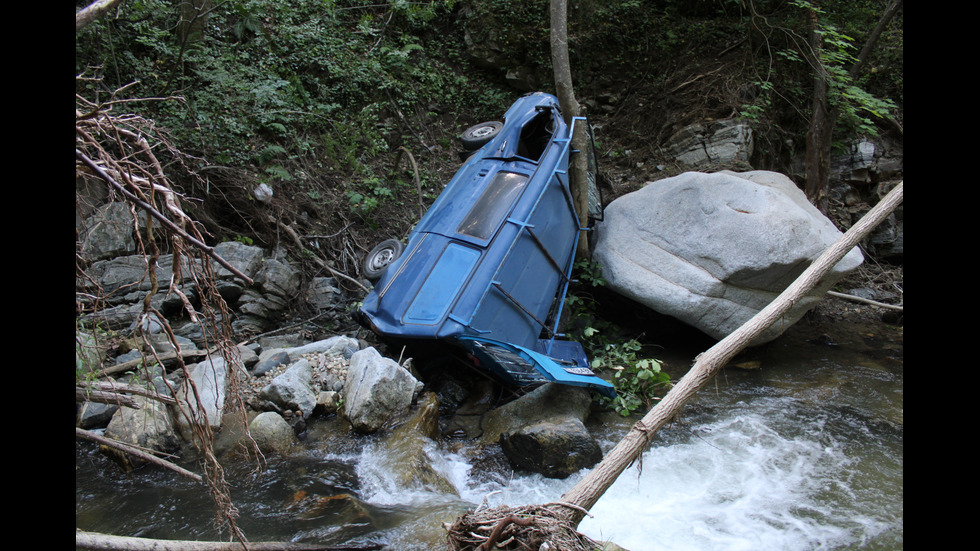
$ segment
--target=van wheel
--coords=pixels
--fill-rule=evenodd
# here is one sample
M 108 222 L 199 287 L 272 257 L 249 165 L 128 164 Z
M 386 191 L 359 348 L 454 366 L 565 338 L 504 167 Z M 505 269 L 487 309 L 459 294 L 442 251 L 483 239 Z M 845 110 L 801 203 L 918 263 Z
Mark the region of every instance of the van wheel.
M 464 149 L 470 151 L 478 149 L 493 139 L 502 129 L 503 123 L 494 121 L 480 123 L 465 130 L 461 135 L 461 139 Z
M 364 261 L 363 268 L 364 275 L 370 282 L 376 282 L 383 274 L 389 265 L 402 254 L 404 247 L 402 243 L 396 239 L 389 239 L 382 242 L 369 252 Z

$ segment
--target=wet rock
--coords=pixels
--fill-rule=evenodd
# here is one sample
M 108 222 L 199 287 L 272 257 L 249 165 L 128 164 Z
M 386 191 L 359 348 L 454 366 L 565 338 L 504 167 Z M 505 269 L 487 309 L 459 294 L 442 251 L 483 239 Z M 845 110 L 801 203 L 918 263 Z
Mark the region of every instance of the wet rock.
M 481 439 L 485 444 L 498 443 L 512 464 L 519 469 L 539 473 L 552 478 L 564 478 L 579 470 L 592 466 L 602 458 L 600 447 L 583 424 L 591 410 L 591 397 L 586 389 L 550 383 L 537 388 L 530 393 L 487 413 L 483 422 L 484 432 Z
M 297 440 L 292 426 L 280 415 L 274 412 L 263 412 L 256 416 L 249 426 L 249 433 L 263 452 L 273 451 L 281 453 L 288 451 Z
M 573 418 L 567 418 L 559 420 L 537 423 L 520 428 L 515 434 L 503 434 L 500 444 L 504 452 L 517 469 L 536 472 L 550 478 L 564 478 L 583 469 L 592 467 L 602 459 L 602 453 L 600 447 L 580 420 Z
M 340 405 L 340 394 L 335 391 L 330 390 L 326 391 L 321 391 L 317 397 L 316 411 L 323 415 L 330 415 L 338 412 Z
M 544 421 L 572 418 L 583 422 L 588 417 L 591 407 L 591 398 L 588 391 L 582 388 L 548 383 L 515 400 L 488 412 L 483 421 L 483 433 L 481 440 L 488 443 L 496 443 L 504 433 L 514 434 L 523 427 Z
M 457 490 L 447 478 L 436 469 L 430 456 L 430 451 L 436 446 L 435 441 L 439 438 L 438 419 L 439 406 L 437 396 L 432 393 L 426 393 L 419 401 L 418 406 L 407 420 L 389 433 L 382 439 L 377 448 L 381 456 L 376 459 L 382 464 L 377 465 L 399 489 L 422 490 L 443 494 L 458 494 Z

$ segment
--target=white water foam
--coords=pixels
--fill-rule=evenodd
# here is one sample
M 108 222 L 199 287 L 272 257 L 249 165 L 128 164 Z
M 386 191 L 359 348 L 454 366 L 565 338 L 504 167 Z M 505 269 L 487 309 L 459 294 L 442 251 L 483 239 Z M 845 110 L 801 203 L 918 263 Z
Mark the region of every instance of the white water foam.
M 356 470 L 360 485 L 361 498 L 367 502 L 378 505 L 410 505 L 431 504 L 435 501 L 455 498 L 444 494 L 441 488 L 433 488 L 415 480 L 406 482 L 397 480 L 392 474 L 406 469 L 391 463 L 400 459 L 386 455 L 376 444 L 370 444 L 361 451 L 356 463 Z M 450 485 L 458 491 L 465 486 L 470 467 L 463 458 L 439 450 L 435 442 L 426 442 L 423 450 L 427 457 L 429 466 Z
M 754 408 L 698 427 L 687 441 L 653 448 L 644 453 L 641 461 L 627 470 L 601 498 L 579 529 L 596 540 L 612 541 L 632 551 L 672 551 L 792 549 L 830 549 L 855 545 L 895 526 L 887 519 L 873 519 L 865 512 L 868 504 L 855 504 L 849 495 L 850 461 L 843 448 L 814 421 L 810 432 L 788 437 L 782 434 L 786 424 L 778 422 L 780 404 L 774 403 L 764 412 Z M 470 487 L 464 497 L 478 503 L 486 497 L 490 505 L 516 505 L 556 501 L 582 477 L 584 472 L 565 480 L 551 480 L 537 475 L 516 477 L 510 481 Z

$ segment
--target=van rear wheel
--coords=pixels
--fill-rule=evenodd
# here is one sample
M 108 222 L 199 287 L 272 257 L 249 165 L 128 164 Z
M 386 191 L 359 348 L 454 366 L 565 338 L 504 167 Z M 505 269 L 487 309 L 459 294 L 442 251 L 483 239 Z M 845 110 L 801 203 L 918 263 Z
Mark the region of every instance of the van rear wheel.
M 388 239 L 380 243 L 369 252 L 364 261 L 363 266 L 364 275 L 370 282 L 376 282 L 383 274 L 389 265 L 397 259 L 402 254 L 404 247 L 402 243 L 396 239 Z
M 461 136 L 462 146 L 468 151 L 472 151 L 481 147 L 493 139 L 502 129 L 503 123 L 494 121 L 480 123 L 465 130 Z

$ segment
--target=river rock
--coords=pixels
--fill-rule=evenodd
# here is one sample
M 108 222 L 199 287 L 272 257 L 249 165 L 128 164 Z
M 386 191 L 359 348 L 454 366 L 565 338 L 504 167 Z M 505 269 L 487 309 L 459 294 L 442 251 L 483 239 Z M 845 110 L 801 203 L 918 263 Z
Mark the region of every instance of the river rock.
M 290 354 L 284 349 L 275 349 L 271 350 L 264 350 L 259 356 L 259 360 L 251 371 L 254 377 L 261 376 L 281 365 L 288 363 L 290 360 Z
M 564 478 L 579 470 L 593 466 L 602 456 L 599 446 L 584 425 L 591 409 L 591 398 L 587 389 L 548 383 L 517 399 L 487 413 L 482 424 L 484 431 L 480 439 L 484 444 L 499 443 L 505 454 L 515 468 L 539 473 L 552 478 Z
M 283 373 L 275 378 L 259 392 L 259 398 L 270 401 L 282 410 L 301 411 L 304 419 L 309 418 L 317 404 L 317 394 L 314 388 L 312 364 L 305 359 L 299 359 Z
M 407 413 L 416 394 L 421 390 L 422 384 L 394 360 L 382 356 L 372 347 L 357 352 L 352 355 L 342 394 L 344 395 L 343 414 L 357 433 L 373 433 L 380 429 L 387 423 Z
M 591 407 L 591 397 L 585 388 L 548 383 L 519 398 L 490 411 L 485 416 L 482 423 L 483 433 L 480 439 L 487 443 L 497 443 L 503 434 L 515 434 L 523 427 L 550 420 L 559 420 L 571 418 L 583 421 L 588 417 Z
M 605 210 L 593 259 L 600 264 L 608 287 L 640 304 L 680 320 L 717 339 L 725 337 L 765 307 L 843 234 L 807 200 L 805 196 L 786 175 L 763 171 L 737 173 L 725 172 L 711 174 L 691 172 L 651 183 L 637 191 L 616 199 Z M 863 255 L 855 248 L 805 297 L 751 344 L 758 345 L 776 338 L 812 308 L 835 283 L 862 263 Z
M 193 440 L 189 433 L 193 424 L 206 424 L 213 430 L 217 430 L 220 426 L 229 384 L 229 368 L 223 356 L 214 356 L 206 360 L 188 367 L 190 381 L 184 380 L 177 391 L 177 402 L 187 409 L 184 415 L 178 415 L 177 426 L 189 441 Z M 234 374 L 238 377 L 245 377 L 244 366 L 240 365 Z
M 324 415 L 329 415 L 334 414 L 340 409 L 340 395 L 338 392 L 331 390 L 326 390 L 318 393 L 317 400 L 316 411 L 317 411 Z
M 286 452 L 297 440 L 292 426 L 279 414 L 275 412 L 263 412 L 256 416 L 249 425 L 249 432 L 259 449 L 265 452 L 273 451 L 281 453 Z
M 601 449 L 584 425 L 579 419 L 569 417 L 553 421 L 546 421 L 522 427 L 516 433 L 502 435 L 500 443 L 504 452 L 515 468 L 539 473 L 549 478 L 566 478 L 572 474 L 586 468 L 590 468 L 602 459 Z
M 83 429 L 90 430 L 98 428 L 103 428 L 107 426 L 119 408 L 117 405 L 97 402 L 85 401 L 79 407 L 76 416 L 76 426 Z
M 146 449 L 166 454 L 175 452 L 180 446 L 180 442 L 166 405 L 157 400 L 133 394 L 132 398 L 139 408 L 120 407 L 113 416 L 105 430 L 106 437 Z M 131 465 L 143 462 L 127 454 L 114 454 L 118 459 Z

